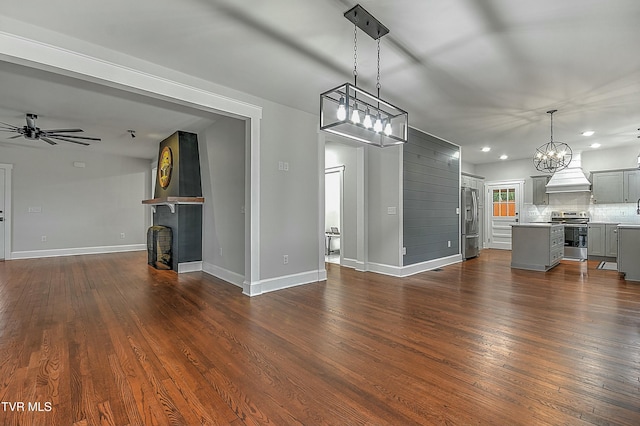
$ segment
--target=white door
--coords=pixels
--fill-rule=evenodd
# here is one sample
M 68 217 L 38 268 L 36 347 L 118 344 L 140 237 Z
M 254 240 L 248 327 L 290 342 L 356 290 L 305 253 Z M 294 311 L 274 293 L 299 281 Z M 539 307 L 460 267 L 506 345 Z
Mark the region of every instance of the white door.
M 485 213 L 487 217 L 487 248 L 511 250 L 511 226 L 519 221 L 520 212 L 522 208 L 523 190 L 524 181 L 516 181 L 514 182 L 503 182 L 491 183 L 486 185 L 486 190 Z
M 5 259 L 5 219 L 6 215 L 5 210 L 5 170 L 0 168 L 0 260 Z

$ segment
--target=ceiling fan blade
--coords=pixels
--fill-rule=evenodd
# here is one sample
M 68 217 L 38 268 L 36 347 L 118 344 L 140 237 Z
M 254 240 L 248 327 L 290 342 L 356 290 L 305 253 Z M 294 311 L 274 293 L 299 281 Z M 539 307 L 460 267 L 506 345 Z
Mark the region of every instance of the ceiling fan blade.
M 51 145 L 56 145 L 57 143 L 51 140 L 46 137 L 41 137 L 40 139 L 46 142 Z
M 4 127 L 16 129 L 20 128 L 20 127 L 10 124 L 2 122 L 0 122 L 0 124 L 6 126 Z
M 73 129 L 56 129 L 48 130 L 50 129 L 45 130 L 41 130 L 42 132 L 49 133 L 68 133 L 85 132 L 81 129 L 77 128 Z
M 48 138 L 55 138 L 55 139 L 73 143 L 82 145 L 87 146 L 91 145 L 88 143 L 83 142 L 70 139 L 56 135 L 48 135 L 48 137 L 47 138 L 43 137 L 40 138 L 45 140 Z
M 6 139 L 14 139 L 24 136 L 21 134 L 20 134 L 13 136 Z
M 80 136 L 66 135 L 58 134 L 54 134 L 49 132 L 45 132 L 48 137 L 65 137 L 75 139 L 81 139 L 88 140 L 101 141 L 101 139 L 99 138 Z

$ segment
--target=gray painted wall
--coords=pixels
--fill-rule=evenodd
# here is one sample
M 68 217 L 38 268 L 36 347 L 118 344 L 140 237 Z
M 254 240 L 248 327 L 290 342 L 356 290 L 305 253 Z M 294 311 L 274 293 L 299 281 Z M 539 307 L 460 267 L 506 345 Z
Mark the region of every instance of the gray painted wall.
M 52 147 L 41 146 L 10 147 L 0 146 L 0 157 L 3 163 L 13 164 L 12 182 L 13 212 L 13 232 L 12 251 L 16 252 L 141 244 L 146 244 L 146 229 L 150 225 L 148 207 L 141 204 L 141 200 L 151 198 L 151 173 L 148 160 L 94 153 L 90 147 L 67 147 L 62 144 Z M 73 162 L 84 162 L 86 167 L 78 168 L 73 166 Z M 42 209 L 40 213 L 29 213 L 29 207 Z M 48 241 L 42 242 L 42 236 L 46 236 Z M 120 238 L 121 233 L 125 233 L 125 238 Z
M 214 123 L 199 136 L 199 140 L 203 195 L 205 199 L 203 219 L 203 261 L 228 271 L 244 276 L 245 248 L 245 216 L 244 212 L 245 194 L 245 121 L 233 118 L 223 117 Z
M 460 173 L 460 160 L 453 155 L 459 150 L 458 146 L 410 128 L 409 142 L 404 145 L 403 164 L 404 223 L 403 228 L 403 240 L 406 251 L 404 258 L 404 266 L 453 255 L 459 253 L 459 216 L 455 211 L 459 207 L 460 191 L 459 177 Z M 452 247 L 447 247 L 450 240 Z
M 261 134 L 261 219 L 261 259 L 260 266 L 262 280 L 318 270 L 318 259 L 321 254 L 318 233 L 320 217 L 319 180 L 318 116 L 277 104 L 262 101 L 263 111 Z M 288 163 L 289 171 L 279 171 L 279 161 Z M 283 255 L 289 255 L 289 264 L 283 264 Z

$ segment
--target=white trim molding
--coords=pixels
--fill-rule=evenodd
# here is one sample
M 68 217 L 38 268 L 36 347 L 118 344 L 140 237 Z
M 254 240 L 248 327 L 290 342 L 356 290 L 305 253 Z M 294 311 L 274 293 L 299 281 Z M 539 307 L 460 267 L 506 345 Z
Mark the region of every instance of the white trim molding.
M 71 248 L 61 249 L 38 250 L 28 251 L 19 251 L 11 253 L 11 257 L 13 260 L 18 259 L 25 259 L 51 257 L 68 256 L 79 255 L 98 254 L 124 252 L 139 251 L 146 251 L 147 247 L 146 244 L 133 244 L 129 245 L 106 246 L 90 247 Z
M 403 266 L 401 269 L 402 273 L 398 276 L 404 277 L 427 271 L 433 270 L 442 267 L 452 264 L 462 262 L 462 257 L 460 253 L 455 255 L 449 256 L 437 259 L 427 261 L 411 265 Z
M 462 258 L 460 254 L 459 254 L 406 266 L 397 266 L 370 262 L 365 265 L 353 259 L 344 259 L 342 266 L 349 267 L 361 272 L 372 272 L 397 277 L 407 277 L 415 274 L 432 270 L 452 264 L 462 262 Z
M 177 273 L 184 273 L 202 271 L 203 269 L 203 262 L 201 261 L 195 261 L 191 262 L 186 262 L 178 263 L 178 268 Z
M 258 283 L 248 287 L 246 281 L 243 287 L 243 293 L 250 296 L 256 296 L 265 293 L 284 289 L 301 285 L 323 281 L 322 276 L 324 271 L 318 270 L 283 276 L 262 280 Z
M 212 276 L 232 284 L 238 287 L 243 288 L 244 278 L 242 275 L 237 273 L 207 262 L 204 262 L 203 266 L 202 271 Z

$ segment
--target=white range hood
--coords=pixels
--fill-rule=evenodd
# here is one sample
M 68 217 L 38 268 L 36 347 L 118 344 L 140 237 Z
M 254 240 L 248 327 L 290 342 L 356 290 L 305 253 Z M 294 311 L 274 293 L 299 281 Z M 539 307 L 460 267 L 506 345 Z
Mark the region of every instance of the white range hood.
M 591 184 L 583 172 L 581 166 L 581 153 L 574 153 L 571 161 L 568 167 L 553 174 L 546 186 L 546 193 L 561 193 L 584 192 L 589 192 L 591 189 Z

